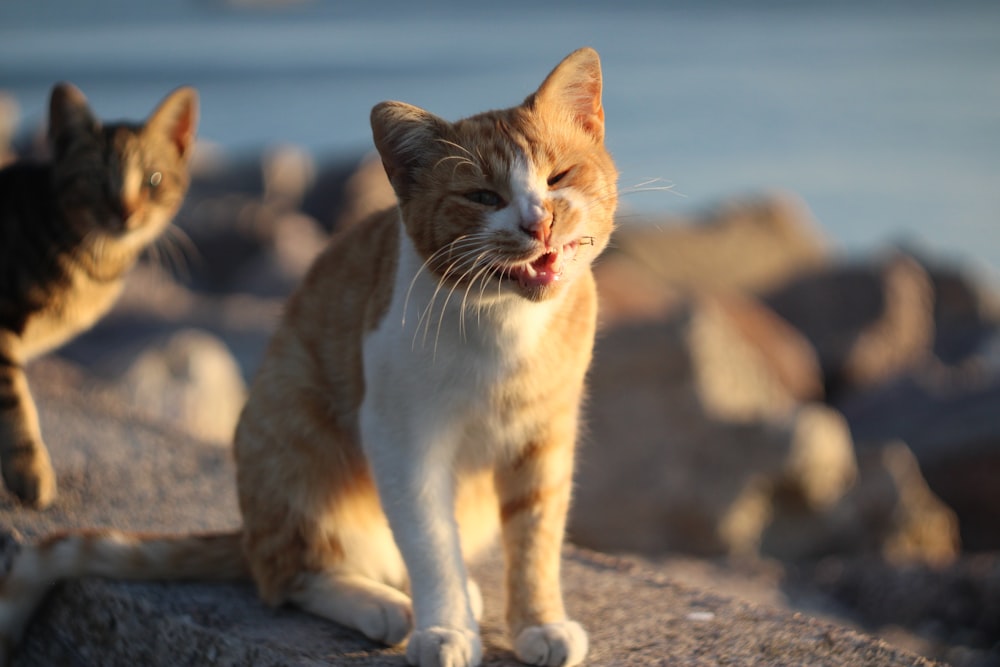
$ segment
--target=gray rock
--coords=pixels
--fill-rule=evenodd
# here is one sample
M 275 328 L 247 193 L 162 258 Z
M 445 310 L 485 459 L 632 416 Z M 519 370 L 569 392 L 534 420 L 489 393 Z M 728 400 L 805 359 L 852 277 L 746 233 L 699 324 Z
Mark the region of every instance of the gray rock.
M 895 255 L 882 263 L 842 264 L 803 276 L 767 295 L 764 300 L 775 312 L 802 332 L 815 348 L 831 395 L 884 382 L 915 366 L 931 355 L 934 337 L 934 295 L 929 277 L 916 261 L 906 255 Z
M 376 647 L 356 633 L 290 609 L 270 609 L 258 602 L 249 584 L 160 584 L 86 580 L 58 586 L 36 618 L 13 664 L 19 667 L 148 665 L 319 665 L 324 664 L 403 665 L 401 650 Z M 828 666 L 927 667 L 936 664 L 858 633 L 797 614 L 736 601 L 670 581 L 657 570 L 631 560 L 568 549 L 563 565 L 568 608 L 591 631 L 590 665 L 720 665 L 824 664 Z M 117 406 L 75 391 L 70 383 L 55 382 L 61 370 L 50 365 L 48 379 L 36 377 L 36 393 L 63 492 L 53 509 L 40 513 L 21 509 L 7 497 L 0 501 L 0 524 L 28 538 L 61 528 L 101 525 L 141 530 L 195 530 L 232 529 L 238 522 L 232 483 L 232 463 L 223 452 L 177 433 L 140 422 Z M 494 559 L 474 569 L 486 597 L 484 665 L 515 665 L 500 622 L 500 567 Z

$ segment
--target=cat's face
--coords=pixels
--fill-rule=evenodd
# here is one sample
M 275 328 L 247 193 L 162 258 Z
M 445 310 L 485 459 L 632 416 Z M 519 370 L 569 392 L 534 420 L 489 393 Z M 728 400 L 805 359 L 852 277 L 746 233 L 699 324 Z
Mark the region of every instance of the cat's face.
M 186 193 L 189 182 L 187 163 L 193 145 L 197 120 L 197 95 L 193 89 L 181 88 L 169 95 L 142 125 L 124 122 L 104 125 L 92 114 L 82 93 L 70 84 L 58 84 L 51 95 L 49 136 L 51 145 L 54 184 L 61 210 L 83 233 L 98 231 L 143 245 L 159 234 L 177 212 Z
M 400 203 L 405 226 L 427 268 L 445 283 L 462 286 L 479 299 L 512 292 L 537 302 L 552 297 L 588 267 L 607 243 L 613 227 L 617 173 L 603 142 L 600 64 L 596 52 L 585 48 L 567 57 L 523 105 L 510 109 L 485 113 L 451 124 L 415 107 L 393 102 L 379 104 L 371 114 L 375 140 Z

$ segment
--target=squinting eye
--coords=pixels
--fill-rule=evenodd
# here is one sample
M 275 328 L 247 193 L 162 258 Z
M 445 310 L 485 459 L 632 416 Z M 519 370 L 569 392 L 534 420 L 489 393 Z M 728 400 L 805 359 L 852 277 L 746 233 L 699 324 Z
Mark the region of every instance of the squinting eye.
M 488 190 L 469 191 L 463 195 L 466 199 L 477 204 L 489 207 L 502 208 L 504 204 L 502 197 L 495 192 Z
M 547 181 L 548 186 L 551 187 L 557 184 L 564 179 L 565 176 L 569 173 L 570 169 L 567 169 L 560 172 L 555 173 L 548 178 Z
M 156 188 L 161 184 L 162 180 L 162 173 L 158 171 L 151 173 L 148 179 L 148 183 L 151 188 Z

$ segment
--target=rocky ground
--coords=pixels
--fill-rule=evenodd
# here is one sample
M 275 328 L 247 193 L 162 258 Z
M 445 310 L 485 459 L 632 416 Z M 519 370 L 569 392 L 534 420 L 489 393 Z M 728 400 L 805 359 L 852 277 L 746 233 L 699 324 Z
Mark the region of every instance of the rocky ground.
M 642 220 L 627 214 L 597 269 L 603 316 L 591 379 L 591 397 L 570 534 L 574 544 L 604 553 L 626 553 L 669 578 L 772 606 L 798 610 L 882 636 L 896 645 L 957 667 L 1000 665 L 1000 409 L 1000 308 L 994 286 L 960 268 L 908 248 L 886 246 L 864 257 L 844 257 L 829 243 L 803 203 L 785 192 L 726 201 L 698 216 Z M 131 415 L 224 447 L 251 376 L 286 296 L 330 234 L 392 201 L 379 164 L 369 158 L 319 164 L 294 148 L 277 148 L 248 159 L 235 159 L 201 147 L 192 189 L 174 230 L 133 274 L 119 306 L 95 328 L 31 370 L 33 387 L 70 386 Z

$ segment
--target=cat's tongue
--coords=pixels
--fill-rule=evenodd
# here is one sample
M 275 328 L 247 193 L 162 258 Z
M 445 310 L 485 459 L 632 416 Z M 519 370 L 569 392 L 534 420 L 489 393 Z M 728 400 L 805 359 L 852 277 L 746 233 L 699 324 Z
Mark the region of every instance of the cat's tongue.
M 533 262 L 515 267 L 510 272 L 511 277 L 517 279 L 520 285 L 525 288 L 546 286 L 560 279 L 563 266 L 563 253 L 558 249 L 554 249 L 547 252 Z

